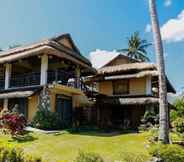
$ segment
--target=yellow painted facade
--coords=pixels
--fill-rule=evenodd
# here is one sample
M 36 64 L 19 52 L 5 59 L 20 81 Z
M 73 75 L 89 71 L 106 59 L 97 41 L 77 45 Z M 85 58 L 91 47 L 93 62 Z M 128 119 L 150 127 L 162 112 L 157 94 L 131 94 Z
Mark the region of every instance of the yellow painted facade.
M 49 93 L 51 104 L 51 111 L 54 112 L 56 111 L 56 96 L 59 95 L 64 95 L 72 98 L 72 104 L 73 108 L 81 107 L 83 105 L 87 104 L 89 102 L 87 98 L 83 92 L 82 91 L 78 89 L 65 86 L 61 85 L 51 85 L 49 88 Z M 36 113 L 39 102 L 39 94 L 36 94 L 31 97 L 29 97 L 28 104 L 28 121 L 31 121 Z
M 36 94 L 28 98 L 28 121 L 31 121 L 35 114 L 36 113 L 39 101 L 39 97 L 38 94 Z
M 129 94 L 134 95 L 141 95 L 146 94 L 146 78 L 135 78 L 133 79 L 129 79 Z M 113 95 L 113 81 L 101 81 L 103 82 L 99 82 L 99 92 L 106 95 Z
M 134 79 L 130 79 L 129 86 L 129 90 L 130 94 L 137 95 L 147 94 L 146 93 L 146 78 L 136 78 Z

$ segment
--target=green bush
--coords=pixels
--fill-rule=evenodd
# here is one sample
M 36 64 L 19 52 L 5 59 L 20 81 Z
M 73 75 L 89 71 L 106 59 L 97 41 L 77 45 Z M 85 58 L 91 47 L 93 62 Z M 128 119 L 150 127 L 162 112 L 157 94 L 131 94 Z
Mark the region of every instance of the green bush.
M 179 117 L 184 117 L 184 96 L 183 98 L 177 99 L 174 104 L 175 108 L 176 109 L 171 110 L 170 115 L 170 120 L 173 122 L 174 121 Z
M 104 162 L 104 161 L 101 156 L 95 153 L 88 153 L 80 152 L 76 159 L 75 158 L 74 162 Z
M 184 150 L 181 146 L 177 145 L 169 144 L 171 145 L 157 144 L 155 145 L 154 145 L 150 148 L 149 152 L 152 157 L 156 157 L 163 160 L 165 162 L 184 162 Z
M 121 155 L 121 160 L 119 161 L 126 162 L 144 162 L 148 160 L 148 156 L 145 155 L 141 153 L 140 154 L 136 154 L 131 152 L 123 152 Z
M 178 117 L 172 124 L 178 133 L 184 133 L 184 118 Z
M 41 158 L 37 157 L 34 157 L 29 155 L 25 155 L 22 150 L 23 149 L 17 148 L 15 148 L 11 146 L 1 146 L 0 149 L 0 162 L 42 162 Z
M 159 118 L 158 114 L 154 113 L 156 112 L 150 111 L 147 110 L 144 115 L 141 121 L 143 121 L 141 122 L 145 124 L 148 123 L 152 123 L 150 124 L 154 125 L 159 123 Z
M 32 122 L 31 123 L 32 126 L 36 128 L 47 130 L 61 129 L 62 127 L 62 126 L 61 122 L 57 113 L 53 112 L 50 111 L 50 110 L 40 107 L 39 106 L 38 110 L 35 115 Z
M 149 132 L 148 137 L 147 137 L 149 142 L 152 143 L 154 143 L 158 141 L 159 129 L 158 127 L 154 127 L 150 129 Z

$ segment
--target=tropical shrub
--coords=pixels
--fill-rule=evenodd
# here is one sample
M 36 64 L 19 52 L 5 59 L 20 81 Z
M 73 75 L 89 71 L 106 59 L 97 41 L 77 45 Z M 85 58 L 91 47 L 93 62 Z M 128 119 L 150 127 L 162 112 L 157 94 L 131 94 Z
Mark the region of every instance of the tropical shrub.
M 24 129 L 26 126 L 26 121 L 25 117 L 21 114 L 18 114 L 20 113 L 14 111 L 10 112 L 8 111 L 6 111 L 2 113 L 0 119 L 0 128 L 3 129 L 4 134 L 5 133 L 9 133 L 13 136 L 15 136 L 19 135 L 23 133 Z
M 79 152 L 79 154 L 75 160 L 73 161 L 76 162 L 104 162 L 104 161 L 101 156 L 95 153 L 89 153 Z
M 175 129 L 178 133 L 184 133 L 184 118 L 178 117 L 172 124 Z
M 170 118 L 172 122 L 172 126 L 176 132 L 180 133 L 184 133 L 184 98 L 180 98 L 182 99 L 177 99 L 175 103 L 175 109 L 172 110 L 170 114 Z
M 139 127 L 140 132 L 141 130 L 143 131 L 148 130 L 152 127 L 158 124 L 159 122 L 159 115 L 153 111 L 147 110 L 141 120 L 141 125 Z
M 148 156 L 145 155 L 141 153 L 140 154 L 136 154 L 131 152 L 123 152 L 121 155 L 121 160 L 119 161 L 126 162 L 144 162 L 148 160 Z
M 149 130 L 148 140 L 150 143 L 154 143 L 158 141 L 158 134 L 159 136 L 158 130 L 159 132 L 158 127 L 154 127 Z
M 184 96 L 183 98 L 177 99 L 174 104 L 175 108 L 176 109 L 172 109 L 170 113 L 170 118 L 172 122 L 174 121 L 179 117 L 184 117 Z
M 147 110 L 144 115 L 141 121 L 144 123 L 152 123 L 150 124 L 154 125 L 159 123 L 159 118 L 158 114 L 154 113 L 156 112 L 150 111 Z
M 177 145 L 169 144 L 171 145 L 157 144 L 156 145 L 152 145 L 152 146 L 149 151 L 150 155 L 153 157 L 155 157 L 164 161 L 165 162 L 184 162 L 184 150 L 181 146 Z
M 36 128 L 47 130 L 51 130 L 58 129 L 62 128 L 62 125 L 59 117 L 57 113 L 53 112 L 52 112 L 49 110 L 40 106 L 38 109 L 38 110 L 35 115 L 32 122 L 31 123 L 32 126 Z
M 0 147 L 0 162 L 40 162 L 42 161 L 40 157 L 34 157 L 30 155 L 26 155 L 24 154 L 22 149 L 21 148 L 13 147 L 8 145 L 4 146 L 6 145 Z

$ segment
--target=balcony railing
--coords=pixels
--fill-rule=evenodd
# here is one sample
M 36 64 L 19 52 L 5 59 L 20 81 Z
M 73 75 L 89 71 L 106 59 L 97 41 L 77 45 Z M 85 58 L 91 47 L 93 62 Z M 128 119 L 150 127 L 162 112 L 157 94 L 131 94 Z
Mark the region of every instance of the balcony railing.
M 0 89 L 4 89 L 5 81 L 6 80 L 0 80 Z
M 23 74 L 14 75 L 11 77 L 10 81 L 10 85 L 11 89 L 13 87 L 22 87 L 34 85 L 39 85 L 40 83 L 40 73 L 38 72 L 33 72 L 29 73 Z
M 75 87 L 77 86 L 76 83 L 76 78 L 74 74 L 75 73 L 70 72 L 67 72 L 63 70 L 55 70 L 51 71 L 48 71 L 48 75 L 47 80 L 48 83 L 53 83 L 53 82 L 64 85 L 71 87 Z
M 52 71 L 48 71 L 47 82 L 47 83 L 52 84 L 52 83 L 56 83 L 70 87 L 77 88 L 81 89 L 82 91 L 86 91 L 87 89 L 85 85 L 80 78 L 78 85 L 77 82 L 77 80 L 74 73 L 72 72 L 68 72 L 61 70 L 54 70 Z M 40 85 L 40 72 L 33 72 L 29 73 L 12 75 L 10 81 L 10 88 L 24 87 L 29 86 Z M 4 89 L 5 82 L 4 80 L 0 80 L 0 89 Z

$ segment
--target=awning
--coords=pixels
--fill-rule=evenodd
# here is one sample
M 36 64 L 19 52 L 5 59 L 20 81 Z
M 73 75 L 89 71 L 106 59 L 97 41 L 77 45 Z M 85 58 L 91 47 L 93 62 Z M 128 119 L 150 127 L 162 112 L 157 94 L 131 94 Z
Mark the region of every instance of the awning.
M 30 96 L 34 94 L 36 92 L 34 91 L 13 91 L 15 92 L 10 92 L 0 93 L 0 99 L 4 99 L 15 98 L 25 98 Z
M 107 97 L 100 100 L 100 101 L 104 103 L 102 104 L 109 104 L 124 105 L 146 105 L 153 104 L 157 104 L 159 103 L 159 99 L 157 98 L 151 97 L 147 97 L 131 98 L 115 98 Z

